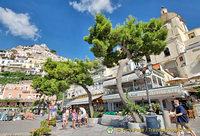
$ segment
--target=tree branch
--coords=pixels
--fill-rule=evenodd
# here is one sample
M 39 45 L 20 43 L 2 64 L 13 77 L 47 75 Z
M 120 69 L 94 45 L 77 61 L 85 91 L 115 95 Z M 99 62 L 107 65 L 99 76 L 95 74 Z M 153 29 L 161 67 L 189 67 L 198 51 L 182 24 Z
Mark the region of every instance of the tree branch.
M 125 42 L 124 40 L 122 46 L 121 44 L 119 45 L 127 54 L 127 58 L 130 59 L 132 55 L 131 54 L 129 50 L 125 47 Z
M 87 93 L 91 94 L 91 93 L 87 87 L 86 85 L 79 83 L 74 81 L 69 78 L 67 80 L 71 82 L 72 83 L 76 84 L 84 88 L 84 89 Z

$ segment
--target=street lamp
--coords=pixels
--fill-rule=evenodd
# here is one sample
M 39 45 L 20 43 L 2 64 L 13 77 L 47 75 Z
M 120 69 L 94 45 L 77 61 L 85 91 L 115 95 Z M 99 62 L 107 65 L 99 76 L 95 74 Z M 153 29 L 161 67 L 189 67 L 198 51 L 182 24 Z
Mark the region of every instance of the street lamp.
M 149 114 L 152 115 L 153 115 L 153 110 L 149 94 L 148 83 L 147 85 L 147 80 L 146 76 L 152 75 L 151 74 L 153 70 L 153 65 L 151 64 L 147 64 L 145 67 L 145 61 L 144 59 L 140 59 L 139 64 L 135 70 L 136 75 L 140 78 L 144 78 L 144 81 L 146 89 L 147 97 L 149 108 Z
M 158 125 L 157 117 L 153 114 L 153 110 L 149 94 L 148 86 L 147 81 L 147 76 L 151 75 L 151 74 L 153 70 L 153 65 L 151 64 L 147 64 L 145 67 L 145 61 L 144 59 L 140 59 L 139 64 L 139 66 L 138 64 L 135 70 L 136 75 L 140 78 L 144 78 L 144 82 L 146 89 L 147 97 L 149 108 L 149 117 L 147 114 L 146 119 L 147 129 L 147 133 L 149 133 L 149 136 L 158 136 L 161 134 L 158 132 L 153 132 L 149 130 L 157 129 L 159 128 Z

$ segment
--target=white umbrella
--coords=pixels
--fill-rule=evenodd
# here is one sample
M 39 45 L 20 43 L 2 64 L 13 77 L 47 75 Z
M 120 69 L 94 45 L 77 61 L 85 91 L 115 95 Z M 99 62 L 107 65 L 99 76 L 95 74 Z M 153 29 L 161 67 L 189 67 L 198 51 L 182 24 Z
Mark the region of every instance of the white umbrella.
M 200 78 L 200 72 L 196 74 L 189 78 L 192 79 L 196 79 Z

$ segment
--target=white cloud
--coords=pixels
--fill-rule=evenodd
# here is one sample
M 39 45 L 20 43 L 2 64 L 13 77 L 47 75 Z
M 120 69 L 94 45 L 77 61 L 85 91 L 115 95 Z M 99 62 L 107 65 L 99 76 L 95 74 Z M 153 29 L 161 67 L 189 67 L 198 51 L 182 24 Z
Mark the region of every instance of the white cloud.
M 19 36 L 23 38 L 28 39 L 37 40 L 38 36 L 39 38 L 40 36 L 38 33 L 38 28 L 34 25 L 33 25 L 29 22 L 30 18 L 28 14 L 26 12 L 25 14 L 21 13 L 16 13 L 11 10 L 12 9 L 4 8 L 0 7 L 0 22 L 7 27 L 8 27 L 8 32 L 15 36 Z
M 98 13 L 102 10 L 103 11 L 107 11 L 105 12 L 111 13 L 116 9 L 122 5 L 113 6 L 111 2 L 111 0 L 80 0 L 80 2 L 74 1 L 69 2 L 70 5 L 75 9 L 81 12 L 83 12 L 87 11 L 92 14 L 97 13 Z

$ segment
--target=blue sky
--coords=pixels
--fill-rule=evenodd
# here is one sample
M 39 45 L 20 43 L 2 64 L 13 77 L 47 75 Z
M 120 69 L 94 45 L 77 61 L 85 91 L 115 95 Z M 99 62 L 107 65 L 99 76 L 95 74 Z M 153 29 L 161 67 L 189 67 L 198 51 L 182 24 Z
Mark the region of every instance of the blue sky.
M 40 44 L 45 43 L 51 49 L 55 49 L 58 55 L 66 57 L 72 59 L 76 58 L 83 59 L 87 56 L 91 59 L 95 59 L 93 55 L 89 49 L 89 45 L 82 38 L 89 33 L 88 28 L 94 24 L 94 18 L 93 13 L 102 10 L 105 15 L 110 19 L 114 26 L 118 23 L 123 23 L 126 18 L 130 15 L 134 16 L 140 21 L 149 21 L 151 17 L 158 18 L 161 14 L 160 15 L 161 6 L 167 7 L 169 12 L 176 12 L 185 20 L 189 30 L 200 27 L 200 7 L 199 9 L 200 1 L 198 0 L 191 0 L 193 1 L 185 0 L 16 0 L 0 0 L 0 49 L 5 49 L 14 47 L 18 45 L 27 45 Z

